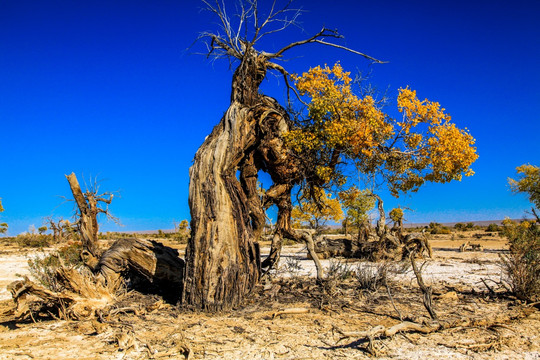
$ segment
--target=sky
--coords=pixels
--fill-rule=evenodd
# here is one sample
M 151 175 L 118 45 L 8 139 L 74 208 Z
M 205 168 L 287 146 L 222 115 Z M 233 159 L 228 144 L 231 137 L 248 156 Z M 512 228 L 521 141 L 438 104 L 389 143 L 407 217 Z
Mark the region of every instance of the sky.
M 109 208 L 124 226 L 102 221 L 101 231 L 126 231 L 172 229 L 174 223 L 189 218 L 188 198 L 189 168 L 196 151 L 228 107 L 232 72 L 226 60 L 212 62 L 202 55 L 203 43 L 194 41 L 202 31 L 216 31 L 216 20 L 199 1 L 5 0 L 0 2 L 0 193 L 5 211 L 0 216 L 0 221 L 9 223 L 8 235 L 16 235 L 32 226 L 41 227 L 44 216 L 71 218 L 73 211 L 69 187 L 64 175 L 75 172 L 81 181 L 98 178 L 102 191 L 120 191 Z M 303 9 L 300 26 L 268 37 L 258 48 L 271 52 L 317 32 L 323 26 L 338 30 L 346 38 L 339 43 L 389 63 L 371 65 L 358 55 L 319 45 L 306 45 L 291 51 L 284 65 L 290 73 L 300 73 L 314 66 L 340 62 L 347 71 L 371 71 L 370 82 L 395 98 L 388 111 L 394 108 L 398 88 L 410 85 L 420 97 L 441 103 L 459 127 L 467 127 L 476 139 L 479 158 L 472 167 L 476 174 L 459 182 L 426 185 L 418 192 L 395 199 L 384 195 L 387 210 L 397 205 L 409 207 L 405 217 L 410 222 L 446 222 L 522 218 L 530 205 L 525 196 L 511 194 L 506 178 L 514 176 L 516 166 L 527 163 L 540 165 L 540 116 L 537 109 L 540 104 L 540 2 L 535 0 L 371 1 L 345 0 L 341 1 L 297 0 L 294 5 Z M 278 76 L 269 76 L 261 88 L 263 92 L 283 100 L 285 83 Z M 225 0 L 229 13 L 234 13 L 234 1 Z

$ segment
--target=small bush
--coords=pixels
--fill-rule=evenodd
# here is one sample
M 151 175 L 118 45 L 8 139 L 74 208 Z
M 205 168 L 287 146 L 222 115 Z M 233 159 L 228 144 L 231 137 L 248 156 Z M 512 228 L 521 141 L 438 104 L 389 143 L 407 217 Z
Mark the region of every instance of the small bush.
M 30 274 L 42 285 L 47 288 L 54 291 L 61 291 L 62 289 L 55 278 L 56 270 L 63 265 L 68 266 L 80 266 L 83 264 L 80 255 L 82 248 L 81 242 L 72 242 L 60 248 L 55 252 L 49 255 L 42 257 L 36 256 L 28 260 Z
M 493 223 L 488 225 L 485 231 L 488 232 L 497 232 L 501 231 L 501 229 L 499 225 Z
M 351 266 L 346 263 L 342 262 L 338 260 L 331 259 L 327 271 L 326 270 L 327 279 L 340 281 L 355 277 L 355 270 Z
M 28 233 L 18 235 L 14 238 L 14 242 L 20 247 L 42 248 L 50 245 L 53 240 L 52 235 Z
M 456 223 L 454 226 L 455 229 L 459 231 L 464 231 L 466 227 L 467 226 L 463 223 Z
M 286 258 L 285 257 L 284 271 L 286 271 L 292 277 L 297 277 L 303 269 L 303 268 L 300 263 L 300 259 L 296 257 L 290 256 Z
M 430 233 L 433 234 L 451 234 L 451 230 L 447 227 L 446 226 L 442 226 L 439 224 L 438 226 L 431 228 Z
M 380 287 L 385 284 L 388 271 L 388 267 L 387 264 L 381 264 L 371 265 L 358 265 L 356 272 L 356 278 L 360 289 L 365 290 L 372 291 L 376 291 Z
M 509 220 L 505 220 L 503 228 L 503 233 L 508 239 L 510 247 L 510 254 L 502 257 L 502 266 L 504 274 L 514 293 L 520 299 L 530 301 L 538 301 L 540 298 L 540 225 L 536 224 L 532 224 L 526 221 L 518 224 Z

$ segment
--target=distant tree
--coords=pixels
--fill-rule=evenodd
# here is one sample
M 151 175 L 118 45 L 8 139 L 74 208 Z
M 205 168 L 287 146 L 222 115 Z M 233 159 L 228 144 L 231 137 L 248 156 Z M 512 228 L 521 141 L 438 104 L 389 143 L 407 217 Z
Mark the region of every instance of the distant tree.
M 370 224 L 369 213 L 375 207 L 375 199 L 369 190 L 360 190 L 355 187 L 352 187 L 347 190 L 340 192 L 339 196 L 346 210 L 346 215 L 347 223 L 352 225 L 357 229 L 358 233 L 357 237 L 358 241 L 363 240 L 367 240 L 371 226 Z
M 185 219 L 178 224 L 178 231 L 184 231 L 188 229 L 189 227 L 189 222 Z
M 524 193 L 528 195 L 529 200 L 533 205 L 532 211 L 539 223 L 540 221 L 540 216 L 537 211 L 540 209 L 540 167 L 528 164 L 524 164 L 516 168 L 518 175 L 517 181 L 511 178 L 508 179 L 511 188 L 514 193 Z
M 0 234 L 6 233 L 8 228 L 8 224 L 6 223 L 0 223 Z M 4 207 L 3 209 L 1 198 L 0 199 L 0 213 L 4 211 Z
M 466 229 L 466 225 L 463 223 L 456 223 L 454 226 L 455 229 L 459 231 L 464 231 Z
M 403 230 L 403 223 L 404 213 L 402 208 L 398 207 L 391 210 L 389 214 L 390 219 L 393 221 L 394 225 L 393 224 L 393 229 L 398 231 L 401 233 Z
M 178 241 L 183 242 L 187 241 L 190 235 L 189 222 L 185 219 L 179 223 L 175 226 L 176 230 L 176 237 Z
M 41 235 L 45 233 L 48 229 L 47 226 L 42 226 L 37 229 L 39 234 Z
M 316 202 L 312 201 L 313 198 L 303 199 L 292 209 L 292 221 L 298 225 L 301 223 L 307 223 L 311 229 L 314 229 L 318 234 L 324 227 L 328 221 L 333 221 L 337 222 L 343 218 L 343 211 L 340 203 L 338 199 L 334 198 L 323 190 L 320 190 L 322 193 L 317 195 L 318 201 Z

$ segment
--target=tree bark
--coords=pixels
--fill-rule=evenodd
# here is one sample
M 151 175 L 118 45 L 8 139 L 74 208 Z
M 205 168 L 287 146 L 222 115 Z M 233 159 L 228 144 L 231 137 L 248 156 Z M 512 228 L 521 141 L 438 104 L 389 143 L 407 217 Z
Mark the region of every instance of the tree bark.
M 258 120 L 254 113 L 255 107 L 262 100 L 258 88 L 266 72 L 264 59 L 260 59 L 255 53 L 248 52 L 233 76 L 231 105 L 221 120 L 196 153 L 190 172 L 189 199 L 192 234 L 186 250 L 186 268 L 183 297 L 184 303 L 195 308 L 214 311 L 236 307 L 258 281 L 260 274 L 260 260 L 257 239 L 262 229 L 260 210 L 261 205 L 256 198 L 256 170 L 252 153 L 256 148 L 258 140 L 256 129 Z M 237 177 L 237 170 L 241 170 L 242 183 Z
M 66 176 L 79 209 L 80 217 L 77 223 L 83 247 L 81 256 L 86 264 L 93 272 L 96 278 L 106 284 L 119 284 L 122 277 L 129 277 L 133 286 L 139 290 L 147 291 L 152 290 L 156 293 L 161 293 L 167 301 L 178 303 L 183 285 L 184 261 L 180 258 L 177 250 L 165 246 L 157 242 L 134 238 L 122 239 L 118 240 L 102 254 L 98 247 L 97 236 L 99 229 L 97 219 L 98 213 L 107 213 L 107 210 L 101 209 L 98 205 L 98 201 L 109 203 L 113 198 L 106 199 L 92 192 L 88 191 L 84 194 L 74 173 Z
M 82 191 L 76 176 L 73 172 L 72 174 L 66 176 L 76 203 L 79 209 L 80 217 L 77 226 L 81 237 L 81 241 L 84 249 L 88 252 L 91 257 L 95 258 L 99 257 L 97 244 L 98 238 L 98 225 L 97 220 L 98 210 L 96 204 L 88 203 Z

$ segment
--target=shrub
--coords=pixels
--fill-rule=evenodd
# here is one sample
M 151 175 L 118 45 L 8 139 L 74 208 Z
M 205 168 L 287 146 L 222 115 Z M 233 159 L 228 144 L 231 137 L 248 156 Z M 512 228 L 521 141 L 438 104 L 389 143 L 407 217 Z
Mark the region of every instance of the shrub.
M 464 231 L 466 227 L 467 226 L 463 223 L 456 223 L 454 226 L 455 229 L 459 231 Z
M 504 274 L 516 297 L 523 300 L 532 301 L 538 301 L 540 298 L 540 226 L 526 221 L 518 224 L 510 220 L 505 220 L 503 224 L 503 233 L 508 239 L 510 247 L 510 252 L 507 256 L 502 256 L 502 266 Z
M 363 290 L 374 291 L 380 287 L 385 284 L 388 271 L 388 264 L 364 265 L 359 264 L 356 270 L 356 279 L 357 279 L 359 288 Z
M 295 277 L 299 276 L 300 272 L 304 270 L 300 262 L 299 258 L 292 256 L 290 256 L 285 258 L 284 271 L 288 273 L 290 277 Z
M 56 270 L 63 265 L 68 266 L 79 266 L 83 265 L 80 255 L 82 248 L 81 242 L 72 242 L 60 248 L 56 252 L 42 257 L 36 256 L 28 260 L 30 274 L 41 284 L 48 289 L 55 291 L 62 291 L 61 287 L 55 277 Z
M 493 223 L 488 225 L 485 231 L 488 232 L 496 232 L 501 231 L 501 229 L 499 225 Z
M 15 243 L 20 247 L 25 247 L 40 248 L 48 246 L 52 243 L 52 235 L 39 234 L 31 233 L 21 234 L 17 235 L 14 239 Z
M 349 264 L 337 260 L 331 259 L 327 271 L 326 270 L 327 279 L 332 280 L 339 280 L 337 281 L 345 280 L 351 278 L 355 276 L 355 272 Z
M 445 226 L 441 226 L 439 223 L 438 226 L 431 228 L 430 233 L 433 234 L 451 234 L 451 230 L 447 227 Z

